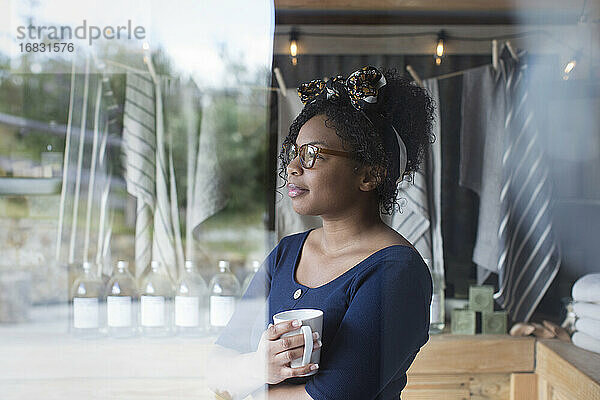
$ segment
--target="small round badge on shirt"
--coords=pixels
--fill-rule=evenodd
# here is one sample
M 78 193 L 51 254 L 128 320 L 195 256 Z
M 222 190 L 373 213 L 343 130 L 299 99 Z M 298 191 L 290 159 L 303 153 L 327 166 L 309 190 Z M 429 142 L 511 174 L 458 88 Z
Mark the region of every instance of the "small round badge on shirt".
M 297 289 L 294 293 L 293 297 L 295 298 L 293 299 L 298 299 L 301 295 L 302 294 L 302 290 L 301 289 Z

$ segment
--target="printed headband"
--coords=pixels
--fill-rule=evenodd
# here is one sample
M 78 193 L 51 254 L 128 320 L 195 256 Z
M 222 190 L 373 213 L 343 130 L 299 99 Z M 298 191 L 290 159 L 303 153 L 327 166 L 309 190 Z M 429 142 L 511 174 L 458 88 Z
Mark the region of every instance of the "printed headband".
M 349 75 L 346 80 L 340 75 L 331 78 L 326 81 L 317 79 L 301 84 L 298 89 L 298 95 L 305 106 L 319 99 L 336 100 L 341 98 L 339 88 L 345 90 L 353 107 L 364 115 L 374 127 L 374 125 L 368 115 L 375 115 L 373 106 L 378 100 L 379 89 L 386 84 L 386 80 L 382 73 L 373 66 L 366 66 Z M 406 147 L 398 132 L 393 125 L 389 124 L 383 135 L 385 149 L 391 156 L 393 170 L 397 171 L 396 184 L 400 181 L 406 169 L 407 161 L 407 154 Z

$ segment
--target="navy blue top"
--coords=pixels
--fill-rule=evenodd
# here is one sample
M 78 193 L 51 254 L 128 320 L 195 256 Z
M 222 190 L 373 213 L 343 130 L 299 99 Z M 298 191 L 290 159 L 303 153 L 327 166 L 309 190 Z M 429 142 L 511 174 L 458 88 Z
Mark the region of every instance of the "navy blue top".
M 315 308 L 324 312 L 321 353 L 318 372 L 312 376 L 286 379 L 285 383 L 306 383 L 305 390 L 314 400 L 385 399 L 397 400 L 406 383 L 406 372 L 419 350 L 428 341 L 429 313 L 432 291 L 432 282 L 429 270 L 418 252 L 410 246 L 393 245 L 377 251 L 335 279 L 319 287 L 311 288 L 298 283 L 294 278 L 304 242 L 311 230 L 284 237 L 268 256 L 252 281 L 229 322 L 215 343 L 244 353 L 256 351 L 262 334 L 276 313 L 290 309 Z M 301 296 L 294 300 L 294 293 L 301 288 Z

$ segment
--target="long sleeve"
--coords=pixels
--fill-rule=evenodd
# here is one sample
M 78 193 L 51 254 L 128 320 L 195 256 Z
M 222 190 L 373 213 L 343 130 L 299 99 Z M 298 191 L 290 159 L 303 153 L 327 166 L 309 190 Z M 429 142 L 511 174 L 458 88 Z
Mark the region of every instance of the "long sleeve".
M 406 384 L 406 372 L 420 348 L 428 341 L 429 315 L 432 287 L 431 277 L 425 264 L 416 252 L 405 253 L 393 259 L 385 259 L 373 265 L 357 276 L 351 288 L 351 299 L 343 319 L 328 348 L 323 348 L 327 353 L 326 361 L 323 352 L 319 372 L 306 383 L 306 390 L 314 400 L 387 399 L 397 395 Z

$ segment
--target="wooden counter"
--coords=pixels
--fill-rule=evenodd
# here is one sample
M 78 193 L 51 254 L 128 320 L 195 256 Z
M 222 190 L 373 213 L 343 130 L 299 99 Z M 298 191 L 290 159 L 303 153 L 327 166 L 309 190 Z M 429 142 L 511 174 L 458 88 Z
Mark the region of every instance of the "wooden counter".
M 422 348 L 408 372 L 408 383 L 402 394 L 402 400 L 421 399 L 493 399 L 510 399 L 510 389 L 511 375 L 517 373 L 533 373 L 535 368 L 535 339 L 530 337 L 522 338 L 514 338 L 507 335 L 459 335 L 443 334 L 441 335 L 431 335 L 429 342 Z
M 33 334 L 10 338 L 0 337 L 0 399 L 103 399 L 215 399 L 205 383 L 204 361 L 214 338 L 185 339 L 176 337 L 160 339 L 135 338 L 131 339 L 109 339 L 85 340 L 72 338 L 67 335 Z
M 408 384 L 402 395 L 402 400 L 425 399 L 458 399 L 555 400 L 600 400 L 600 355 L 578 348 L 571 343 L 562 342 L 557 339 L 537 340 L 531 337 L 523 338 L 513 338 L 507 335 L 483 335 L 469 336 L 447 335 L 433 336 L 419 354 L 408 372 Z
M 515 338 L 508 335 L 459 335 L 444 334 L 440 335 L 431 335 L 427 344 L 422 348 L 413 364 L 407 372 L 411 375 L 423 374 L 494 373 L 517 372 L 532 372 L 534 368 L 534 349 L 535 339 L 531 337 Z
M 600 354 L 593 353 L 579 348 L 570 343 L 566 343 L 556 340 L 541 340 L 536 343 L 536 374 L 538 378 L 539 400 L 600 399 Z
M 52 334 L 23 332 L 17 336 L 4 336 L 0 343 L 0 399 L 54 398 L 63 400 L 72 398 L 101 399 L 213 399 L 214 395 L 205 386 L 203 362 L 215 337 L 192 339 L 177 338 L 155 339 L 140 338 L 119 340 L 115 339 L 80 340 L 63 333 Z M 408 386 L 403 393 L 403 399 L 508 399 L 511 372 L 532 372 L 534 368 L 534 339 L 497 336 L 465 336 L 439 335 L 431 338 L 409 370 Z
M 192 339 L 173 337 L 152 339 L 140 337 L 125 339 L 100 338 L 96 339 L 77 339 L 68 333 L 68 307 L 64 305 L 35 307 L 32 311 L 32 322 L 18 325 L 0 324 L 0 400 L 20 399 L 24 400 L 37 399 L 51 400 L 84 399 L 88 400 L 127 399 L 193 399 L 197 400 L 214 399 L 214 395 L 205 384 L 204 362 L 215 337 L 208 336 Z
M 49 322 L 14 326 L 0 325 L 0 399 L 125 399 L 215 399 L 214 394 L 206 387 L 204 363 L 215 337 L 209 336 L 193 339 L 173 337 L 162 339 L 135 338 L 118 340 L 106 338 L 87 340 L 73 338 L 67 332 L 67 314 L 49 309 L 43 312 Z M 545 400 L 600 400 L 600 355 L 583 350 L 557 340 L 537 341 L 533 337 L 513 338 L 507 335 L 457 335 L 444 334 L 431 336 L 430 340 L 421 350 L 408 372 L 408 384 L 402 395 L 403 400 L 425 399 L 522 400 L 534 399 Z

